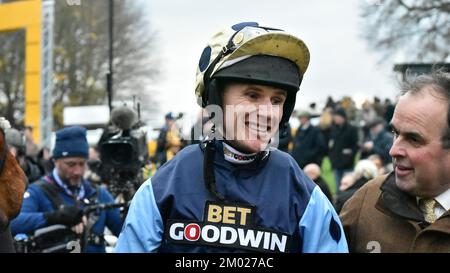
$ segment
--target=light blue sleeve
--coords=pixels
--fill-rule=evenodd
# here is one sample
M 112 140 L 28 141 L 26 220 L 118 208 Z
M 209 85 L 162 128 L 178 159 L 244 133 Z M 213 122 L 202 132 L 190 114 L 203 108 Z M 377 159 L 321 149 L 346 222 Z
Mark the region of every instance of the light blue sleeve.
M 154 197 L 151 181 L 149 178 L 138 190 L 133 198 L 124 224 L 116 245 L 114 252 L 121 253 L 132 253 L 156 252 L 161 244 L 163 236 L 163 224 L 161 216 Z
M 313 191 L 306 209 L 303 216 L 300 221 L 299 226 L 303 241 L 302 251 L 305 253 L 348 253 L 348 247 L 343 228 L 339 218 L 330 202 L 322 192 L 318 186 L 316 186 Z

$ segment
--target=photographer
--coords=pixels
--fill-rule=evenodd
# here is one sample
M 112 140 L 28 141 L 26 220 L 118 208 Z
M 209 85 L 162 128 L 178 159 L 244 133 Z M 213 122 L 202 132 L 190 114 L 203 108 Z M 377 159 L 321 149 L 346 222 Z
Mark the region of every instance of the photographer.
M 82 210 L 88 204 L 99 204 L 114 203 L 113 197 L 104 187 L 95 187 L 88 181 L 82 178 L 86 168 L 86 160 L 88 156 L 88 145 L 86 137 L 86 131 L 83 127 L 75 126 L 56 131 L 56 141 L 53 156 L 55 163 L 55 167 L 51 173 L 31 185 L 25 194 L 22 208 L 19 216 L 10 224 L 13 235 L 20 233 L 31 233 L 36 230 L 45 227 L 58 224 L 65 225 L 74 232 L 81 235 L 86 231 L 86 224 L 92 219 L 84 217 Z M 111 230 L 114 235 L 119 235 L 122 223 L 118 209 L 97 211 L 88 217 L 95 216 L 95 221 L 87 234 L 85 233 L 86 242 L 85 252 L 105 252 L 105 244 L 103 233 L 106 226 Z

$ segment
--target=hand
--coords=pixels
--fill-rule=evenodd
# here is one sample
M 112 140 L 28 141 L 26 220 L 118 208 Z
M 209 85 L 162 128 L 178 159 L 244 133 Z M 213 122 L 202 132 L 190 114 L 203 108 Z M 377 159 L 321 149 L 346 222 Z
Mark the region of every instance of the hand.
M 46 218 L 48 224 L 51 225 L 58 224 L 62 224 L 71 227 L 78 224 L 82 221 L 82 210 L 75 206 L 68 206 L 62 205 L 57 211 L 44 213 L 44 217 Z
M 87 219 L 84 215 L 82 218 L 82 222 L 81 222 L 78 224 L 72 227 L 71 229 L 74 233 L 78 234 L 82 234 L 84 230 L 84 227 L 87 223 Z

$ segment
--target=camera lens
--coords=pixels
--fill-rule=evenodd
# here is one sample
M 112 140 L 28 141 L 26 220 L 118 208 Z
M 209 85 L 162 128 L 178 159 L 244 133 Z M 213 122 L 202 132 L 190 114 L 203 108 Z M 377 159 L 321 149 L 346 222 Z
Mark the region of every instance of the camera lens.
M 129 144 L 125 143 L 119 143 L 112 147 L 110 148 L 114 148 L 114 152 L 110 152 L 111 160 L 114 164 L 118 164 L 122 165 L 122 164 L 126 165 L 131 160 L 132 160 L 133 149 Z

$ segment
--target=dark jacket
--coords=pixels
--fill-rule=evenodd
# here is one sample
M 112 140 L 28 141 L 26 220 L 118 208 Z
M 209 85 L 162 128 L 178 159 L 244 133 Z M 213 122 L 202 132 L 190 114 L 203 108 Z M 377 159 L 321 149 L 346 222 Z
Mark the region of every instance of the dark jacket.
M 391 104 L 390 104 L 386 106 L 386 109 L 384 114 L 384 118 L 387 124 L 389 124 L 392 119 L 394 111 L 395 111 L 395 105 Z
M 167 162 L 166 152 L 167 150 L 167 136 L 168 130 L 169 130 L 167 126 L 164 126 L 161 130 L 159 135 L 157 139 L 156 155 L 157 159 L 160 163 L 162 165 L 166 162 Z
M 352 169 L 354 165 L 355 156 L 357 151 L 358 139 L 357 129 L 353 126 L 346 122 L 346 123 L 341 126 L 333 125 L 331 131 L 331 136 L 329 146 L 329 156 L 333 169 Z
M 318 127 L 323 137 L 324 141 L 326 145 L 325 146 L 325 155 L 329 154 L 328 153 L 328 149 L 329 149 L 328 145 L 330 141 L 331 135 L 331 125 L 330 127 L 324 128 L 322 128 Z
M 333 196 L 329 188 L 324 179 L 320 176 L 319 177 L 314 180 L 313 180 L 319 187 L 331 203 L 333 203 Z
M 399 189 L 395 183 L 395 174 L 391 174 L 378 177 L 365 184 L 344 206 L 340 215 L 345 231 L 351 252 L 450 252 L 450 211 L 448 211 L 432 224 L 427 224 L 417 204 L 416 197 L 407 194 Z
M 383 130 L 373 138 L 369 138 L 365 141 L 373 141 L 373 148 L 369 151 L 363 151 L 361 154 L 361 158 L 366 158 L 371 155 L 375 154 L 379 155 L 382 160 L 383 164 L 384 165 L 389 164 L 392 160 L 391 156 L 389 154 L 390 149 L 393 143 L 393 138 L 392 134 L 384 130 Z
M 28 181 L 32 181 L 30 182 L 36 181 L 44 175 L 45 175 L 45 171 L 44 168 L 39 165 L 32 158 L 27 156 L 24 160 L 23 165 L 22 167 L 28 179 Z
M 15 251 L 13 244 L 13 240 L 12 237 L 9 226 L 5 231 L 1 232 L 0 233 L 0 253 L 14 253 Z
M 337 213 L 340 213 L 341 210 L 346 201 L 352 197 L 356 191 L 362 187 L 368 180 L 366 178 L 362 177 L 363 178 L 358 179 L 355 183 L 346 190 L 344 191 L 340 191 L 336 199 L 335 206 Z
M 297 162 L 301 168 L 305 167 L 307 164 L 314 163 L 321 166 L 322 160 L 324 155 L 326 151 L 326 144 L 322 135 L 321 131 L 316 127 L 309 125 L 306 129 L 302 129 L 300 126 L 297 131 L 295 136 L 293 150 L 292 155 Z
M 38 229 L 49 226 L 44 215 L 45 212 L 51 212 L 55 210 L 54 205 L 48 196 L 44 193 L 43 189 L 36 184 L 32 182 L 26 193 L 20 213 L 11 223 L 11 230 L 14 235 L 21 233 L 29 234 Z M 109 209 L 96 212 L 98 217 L 92 228 L 92 233 L 102 237 L 105 227 L 108 227 L 114 235 L 119 235 L 122 224 L 119 209 Z M 110 193 L 103 187 L 94 187 L 86 179 L 83 183 L 86 193 L 86 198 L 91 199 L 91 197 L 95 197 L 93 201 L 100 204 L 114 203 L 114 200 Z M 76 205 L 75 200 L 63 190 L 61 189 L 58 194 L 63 203 L 67 205 Z M 88 245 L 86 252 L 105 252 L 105 245 Z M 45 181 L 60 188 L 54 181 L 54 179 L 51 175 L 45 177 Z M 84 207 L 84 204 L 78 204 L 81 209 Z
M 286 127 L 286 128 L 283 129 L 283 132 L 280 131 L 281 133 L 279 138 L 279 142 L 278 149 L 285 152 L 289 152 L 289 144 L 292 140 L 293 139 L 291 131 L 291 127 L 289 123 L 288 123 Z

